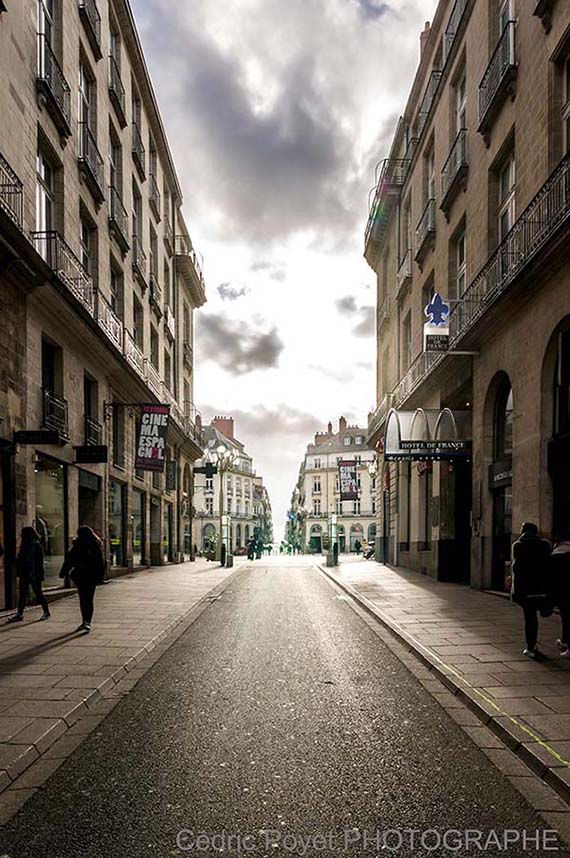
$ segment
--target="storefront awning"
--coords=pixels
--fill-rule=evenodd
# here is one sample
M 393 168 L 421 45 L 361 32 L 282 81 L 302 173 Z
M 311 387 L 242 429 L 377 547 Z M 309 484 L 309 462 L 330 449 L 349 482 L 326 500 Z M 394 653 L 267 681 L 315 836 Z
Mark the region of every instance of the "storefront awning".
M 471 426 L 472 415 L 470 411 L 452 411 L 448 408 L 439 411 L 419 408 L 414 411 L 400 411 L 392 409 L 387 418 L 384 441 L 384 459 L 390 461 L 444 461 L 458 460 L 469 461 L 472 455 Z

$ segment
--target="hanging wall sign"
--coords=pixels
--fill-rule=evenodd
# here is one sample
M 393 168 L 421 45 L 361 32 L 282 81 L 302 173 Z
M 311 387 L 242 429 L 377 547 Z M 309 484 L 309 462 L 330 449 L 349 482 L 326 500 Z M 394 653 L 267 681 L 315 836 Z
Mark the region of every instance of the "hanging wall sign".
M 356 460 L 341 460 L 339 463 L 339 475 L 340 497 L 341 501 L 358 499 L 358 492 L 357 469 Z
M 163 404 L 144 404 L 138 429 L 136 452 L 135 469 L 163 472 L 166 459 L 166 444 L 168 431 L 169 405 Z
M 430 303 L 424 308 L 424 312 L 429 321 L 424 324 L 424 351 L 429 352 L 447 352 L 449 345 L 449 305 L 444 302 L 439 293 L 435 293 Z

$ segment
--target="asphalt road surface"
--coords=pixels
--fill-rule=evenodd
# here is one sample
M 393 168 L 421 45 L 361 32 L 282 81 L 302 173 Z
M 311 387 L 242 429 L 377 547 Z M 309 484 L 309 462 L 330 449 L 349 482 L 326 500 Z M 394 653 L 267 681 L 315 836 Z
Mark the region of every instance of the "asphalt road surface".
M 475 845 L 461 847 L 466 834 L 442 836 L 449 829 L 483 833 L 483 844 L 491 831 L 547 829 L 546 825 L 374 633 L 314 568 L 295 564 L 267 565 L 248 566 L 145 676 L 0 834 L 0 855 L 15 858 L 143 858 L 191 855 L 466 855 L 482 854 Z M 537 854 L 518 845 L 505 852 L 490 845 L 487 856 Z M 407 830 L 428 832 L 423 842 Z

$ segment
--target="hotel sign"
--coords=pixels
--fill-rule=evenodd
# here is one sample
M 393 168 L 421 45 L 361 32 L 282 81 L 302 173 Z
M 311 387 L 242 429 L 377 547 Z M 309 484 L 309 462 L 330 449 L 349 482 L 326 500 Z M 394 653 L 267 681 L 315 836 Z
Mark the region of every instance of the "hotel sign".
M 439 293 L 435 293 L 431 301 L 424 309 L 425 315 L 428 319 L 424 326 L 424 352 L 447 352 L 449 347 L 449 340 L 450 332 L 448 319 L 449 315 L 449 305 L 444 302 Z

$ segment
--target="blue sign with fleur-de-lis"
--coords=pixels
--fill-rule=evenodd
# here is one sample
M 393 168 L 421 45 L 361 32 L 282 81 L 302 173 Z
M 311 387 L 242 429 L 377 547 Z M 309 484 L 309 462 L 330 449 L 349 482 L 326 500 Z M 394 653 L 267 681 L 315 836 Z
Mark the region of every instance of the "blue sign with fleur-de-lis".
M 430 326 L 439 327 L 446 327 L 450 310 L 449 306 L 444 302 L 439 293 L 436 292 L 433 297 L 431 303 L 426 306 L 424 311 Z

